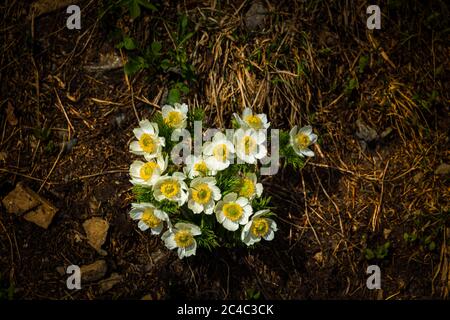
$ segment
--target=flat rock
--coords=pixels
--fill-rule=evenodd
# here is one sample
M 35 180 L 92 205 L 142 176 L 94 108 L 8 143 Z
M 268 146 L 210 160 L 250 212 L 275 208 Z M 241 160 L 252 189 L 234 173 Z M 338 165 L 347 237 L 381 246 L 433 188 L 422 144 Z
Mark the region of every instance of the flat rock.
M 101 255 L 105 255 L 107 254 L 105 250 L 101 249 L 101 247 L 104 243 L 106 239 L 107 233 L 109 228 L 109 224 L 106 220 L 96 217 L 84 221 L 83 226 L 86 233 L 88 239 L 88 243 Z
M 356 134 L 358 138 L 359 138 L 367 143 L 376 140 L 378 137 L 377 131 L 366 124 L 363 120 L 359 119 L 356 122 L 357 130 Z
M 450 165 L 446 163 L 443 163 L 436 168 L 435 173 L 437 175 L 446 175 L 450 173 Z
M 121 282 L 122 282 L 122 276 L 116 273 L 113 273 L 110 277 L 99 282 L 99 286 L 100 294 L 102 294 L 108 291 L 114 287 L 116 285 Z
M 258 0 L 253 2 L 251 6 L 245 15 L 245 25 L 248 30 L 253 31 L 254 31 L 263 27 L 264 27 L 266 20 L 267 14 L 267 10 L 263 3 L 261 3 L 263 2 Z
M 24 185 L 20 182 L 16 185 L 15 189 L 10 192 L 2 201 L 2 202 L 8 213 L 12 214 L 21 215 L 26 212 L 36 207 L 41 204 L 40 197 L 30 189 Z
M 105 261 L 106 260 L 98 260 L 93 263 L 88 265 L 84 265 L 80 267 L 81 274 L 81 278 L 82 282 L 91 282 L 96 281 L 102 279 L 105 275 L 107 271 L 107 265 Z
M 28 221 L 32 222 L 41 227 L 45 229 L 49 228 L 48 227 L 52 221 L 57 211 L 57 208 L 56 208 L 46 201 L 42 199 L 41 198 L 42 203 L 41 205 L 29 212 L 24 215 L 24 219 Z

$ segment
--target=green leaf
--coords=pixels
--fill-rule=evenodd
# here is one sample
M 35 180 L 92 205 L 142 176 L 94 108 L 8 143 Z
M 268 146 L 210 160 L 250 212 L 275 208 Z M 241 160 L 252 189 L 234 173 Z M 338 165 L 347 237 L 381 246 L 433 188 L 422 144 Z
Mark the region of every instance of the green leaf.
M 166 70 L 170 68 L 172 64 L 171 63 L 169 59 L 165 59 L 161 61 L 160 66 L 163 70 Z
M 138 57 L 136 58 L 130 58 L 129 61 L 125 64 L 124 68 L 124 72 L 128 75 L 132 75 L 140 71 L 144 68 L 146 67 L 144 59 L 142 57 Z
M 184 35 L 185 34 L 188 22 L 188 19 L 186 15 L 183 15 L 181 18 L 180 24 L 181 28 L 181 35 Z
M 181 94 L 179 89 L 175 88 L 171 88 L 168 95 L 167 103 L 172 105 L 175 103 L 179 103 L 181 98 Z
M 155 42 L 152 42 L 151 46 L 151 50 L 154 56 L 155 56 L 159 55 L 162 47 L 161 43 L 157 41 L 153 41 Z
M 145 8 L 146 8 L 152 11 L 157 11 L 157 7 L 151 3 L 145 0 L 138 0 L 139 4 Z
M 131 0 L 129 3 L 129 9 L 130 15 L 132 19 L 135 19 L 140 16 L 141 12 L 140 6 L 139 5 L 139 1 L 137 0 Z
M 365 250 L 365 258 L 368 260 L 373 260 L 371 259 L 375 258 L 375 254 L 374 253 L 371 249 L 367 248 Z
M 133 50 L 137 47 L 136 43 L 134 39 L 128 36 L 124 36 L 123 43 L 123 47 L 128 50 Z

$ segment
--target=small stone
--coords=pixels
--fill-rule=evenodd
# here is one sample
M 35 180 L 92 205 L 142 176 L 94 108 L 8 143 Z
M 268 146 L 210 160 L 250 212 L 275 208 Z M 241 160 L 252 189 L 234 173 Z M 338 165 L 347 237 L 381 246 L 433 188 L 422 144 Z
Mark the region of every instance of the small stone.
M 107 279 L 103 280 L 99 283 L 100 289 L 99 287 L 100 294 L 102 294 L 108 291 L 114 287 L 116 285 L 121 282 L 122 282 L 122 276 L 116 273 L 114 273 Z
M 56 208 L 49 203 L 43 199 L 41 198 L 42 203 L 40 206 L 24 215 L 24 219 L 28 221 L 32 222 L 41 227 L 45 229 L 47 229 L 51 222 L 52 222 L 53 218 L 57 211 L 57 208 Z
M 439 165 L 435 171 L 435 174 L 438 175 L 446 175 L 450 173 L 450 165 L 446 163 L 442 163 L 444 164 Z
M 323 254 L 322 252 L 318 252 L 313 256 L 314 259 L 314 261 L 315 259 L 318 264 L 322 264 L 323 262 Z
M 420 182 L 424 176 L 424 173 L 422 172 L 418 172 L 413 178 L 413 179 L 416 184 Z
M 56 271 L 60 276 L 64 276 L 66 273 L 65 268 L 62 266 L 58 266 L 57 268 L 56 266 Z
M 393 130 L 391 127 L 386 128 L 380 135 L 380 138 L 384 139 L 385 138 L 391 134 Z
M 358 138 L 362 139 L 366 142 L 370 142 L 376 140 L 378 137 L 376 130 L 370 127 L 360 119 L 359 118 L 356 122 L 357 130 L 356 134 Z
M 265 25 L 265 23 L 267 14 L 267 10 L 262 2 L 257 0 L 253 2 L 251 6 L 247 12 L 245 16 L 245 25 L 249 31 L 254 31 L 261 28 Z
M 21 215 L 26 212 L 38 206 L 40 203 L 39 199 L 40 197 L 20 182 L 16 185 L 15 189 L 10 192 L 2 201 L 2 202 L 8 213 L 12 214 Z
M 96 217 L 84 221 L 83 226 L 86 233 L 88 239 L 88 243 L 101 255 L 105 255 L 107 254 L 105 250 L 101 249 L 101 245 L 102 246 L 106 240 L 107 233 L 109 228 L 109 224 L 106 220 Z
M 89 282 L 96 281 L 102 279 L 105 275 L 107 271 L 107 265 L 105 261 L 106 260 L 98 260 L 93 263 L 88 265 L 84 265 L 80 267 L 81 274 L 81 278 L 82 282 Z

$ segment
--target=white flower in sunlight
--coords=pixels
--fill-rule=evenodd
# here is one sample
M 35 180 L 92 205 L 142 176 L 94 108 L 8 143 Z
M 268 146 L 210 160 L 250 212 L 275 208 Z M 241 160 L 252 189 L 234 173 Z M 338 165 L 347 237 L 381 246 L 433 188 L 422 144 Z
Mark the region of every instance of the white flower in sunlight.
M 262 238 L 268 241 L 272 240 L 274 238 L 274 234 L 277 230 L 277 225 L 275 221 L 271 219 L 264 216 L 271 211 L 269 210 L 262 210 L 255 213 L 251 220 L 246 224 L 242 230 L 241 236 L 241 240 L 248 246 L 252 245 L 257 242 L 259 242 Z
M 251 200 L 256 197 L 260 197 L 263 191 L 263 186 L 261 183 L 257 183 L 257 178 L 255 173 L 251 173 L 249 172 L 244 175 L 241 179 L 239 186 L 238 193 L 239 196 L 247 198 Z
M 130 174 L 131 178 L 130 182 L 135 185 L 143 185 L 152 186 L 161 175 L 165 171 L 167 167 L 168 161 L 167 156 L 165 160 L 161 155 L 154 159 L 147 162 L 137 161 L 139 160 L 133 162 L 130 167 Z
M 155 200 L 161 201 L 165 199 L 171 201 L 177 202 L 180 206 L 184 204 L 188 197 L 187 190 L 187 186 L 184 181 L 186 177 L 182 172 L 176 172 L 171 176 L 166 175 L 159 178 L 155 183 L 153 187 L 154 194 Z
M 249 108 L 245 108 L 241 118 L 237 113 L 233 113 L 240 127 L 245 128 L 251 128 L 257 130 L 262 129 L 266 129 L 270 126 L 270 122 L 267 121 L 267 117 L 266 114 L 253 114 L 252 110 Z
M 211 142 L 206 142 L 203 147 L 203 153 L 205 158 L 205 162 L 210 169 L 218 171 L 226 169 L 231 164 L 230 159 L 232 155 L 235 151 L 233 143 L 227 139 L 225 135 L 221 132 L 217 132 L 214 136 Z
M 253 211 L 248 199 L 242 197 L 238 197 L 237 193 L 230 193 L 225 195 L 222 200 L 218 202 L 214 210 L 216 214 L 217 221 L 223 225 L 227 230 L 232 231 L 236 231 L 239 227 L 239 225 L 244 225 L 248 223 L 248 220 L 251 215 Z
M 256 163 L 257 159 L 261 159 L 267 155 L 267 150 L 264 144 L 266 137 L 264 132 L 262 131 L 251 129 L 243 130 L 245 129 L 237 129 L 234 135 L 234 141 L 236 154 L 239 158 L 247 163 L 253 164 Z
M 213 213 L 215 202 L 221 199 L 221 194 L 220 190 L 216 185 L 216 181 L 214 177 L 199 177 L 192 180 L 190 185 L 188 207 L 195 213 L 199 213 L 204 212 L 209 215 Z
M 294 126 L 290 132 L 290 143 L 296 153 L 300 156 L 314 157 L 314 152 L 307 147 L 313 144 L 317 141 L 317 135 L 312 132 L 312 126 L 306 126 L 298 130 L 297 126 Z
M 168 215 L 164 212 L 156 208 L 150 203 L 132 203 L 132 208 L 129 213 L 131 218 L 134 220 L 139 220 L 138 227 L 143 231 L 144 231 L 150 228 L 152 234 L 160 234 L 163 228 L 163 220 L 170 224 Z
M 194 237 L 200 235 L 201 231 L 199 227 L 195 225 L 187 223 L 177 223 L 174 227 L 168 230 L 163 234 L 161 239 L 165 242 L 166 247 L 171 250 L 178 248 L 178 255 L 180 259 L 191 256 L 196 254 L 197 243 Z
M 198 176 L 208 176 L 215 175 L 217 171 L 211 170 L 210 170 L 202 156 L 198 156 L 190 155 L 186 157 L 185 163 L 186 165 L 183 170 L 184 170 L 185 174 L 191 179 Z
M 139 128 L 133 129 L 134 134 L 139 141 L 133 141 L 130 145 L 130 151 L 135 154 L 139 155 L 143 155 L 148 160 L 157 157 L 160 153 L 161 149 L 165 144 L 165 139 L 162 137 L 158 137 L 159 129 L 158 131 L 158 126 L 156 123 L 152 123 L 147 120 L 143 120 L 139 122 Z
M 187 105 L 183 103 L 184 104 L 175 103 L 174 106 L 166 105 L 162 107 L 162 116 L 165 124 L 172 128 L 186 128 L 187 118 L 188 107 Z

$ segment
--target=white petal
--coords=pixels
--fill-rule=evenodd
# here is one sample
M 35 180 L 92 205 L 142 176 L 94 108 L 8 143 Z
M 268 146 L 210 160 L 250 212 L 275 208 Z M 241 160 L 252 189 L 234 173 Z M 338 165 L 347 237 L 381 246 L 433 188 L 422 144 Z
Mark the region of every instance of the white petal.
M 138 226 L 140 230 L 145 231 L 150 227 L 141 220 L 138 222 Z
M 263 191 L 263 185 L 261 183 L 257 183 L 256 186 L 256 193 L 257 197 L 260 197 Z
M 239 228 L 239 224 L 232 221 L 228 219 L 225 219 L 223 222 L 223 224 L 224 228 L 230 231 L 235 231 Z
M 300 152 L 304 155 L 308 157 L 314 157 L 315 155 L 313 151 L 307 148 L 305 149 L 301 149 Z
M 312 131 L 312 127 L 308 125 L 309 126 L 302 127 L 299 131 L 299 133 L 303 133 L 307 135 L 310 135 Z
M 273 240 L 274 236 L 274 232 L 271 230 L 270 230 L 267 235 L 266 234 L 263 238 L 268 241 L 269 241 Z

